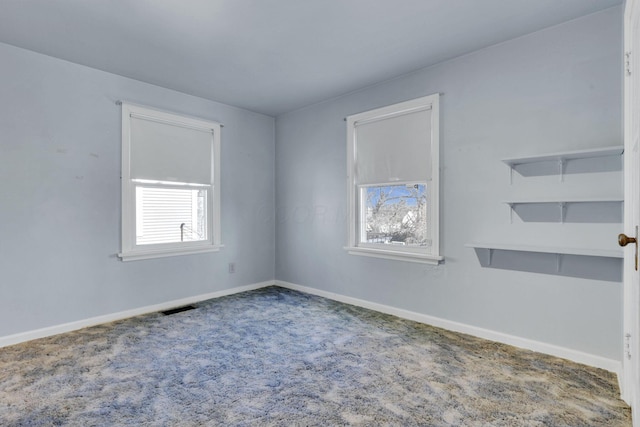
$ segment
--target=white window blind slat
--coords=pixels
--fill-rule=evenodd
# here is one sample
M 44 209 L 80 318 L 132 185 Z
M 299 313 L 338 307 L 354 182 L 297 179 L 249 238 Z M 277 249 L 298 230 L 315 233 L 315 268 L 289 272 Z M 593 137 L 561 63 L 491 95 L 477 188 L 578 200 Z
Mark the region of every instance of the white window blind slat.
M 142 245 L 168 243 L 174 243 L 184 241 L 194 241 L 206 239 L 206 218 L 204 198 L 202 198 L 202 203 L 198 203 L 199 195 L 205 190 L 155 188 L 151 187 L 136 187 L 136 194 L 138 205 L 136 212 L 138 224 L 136 243 Z M 181 224 L 185 224 L 181 231 Z
M 422 182 L 431 180 L 431 109 L 425 109 L 396 115 L 390 117 L 364 121 L 362 124 L 355 123 L 356 162 L 356 184 L 362 185 L 399 182 Z

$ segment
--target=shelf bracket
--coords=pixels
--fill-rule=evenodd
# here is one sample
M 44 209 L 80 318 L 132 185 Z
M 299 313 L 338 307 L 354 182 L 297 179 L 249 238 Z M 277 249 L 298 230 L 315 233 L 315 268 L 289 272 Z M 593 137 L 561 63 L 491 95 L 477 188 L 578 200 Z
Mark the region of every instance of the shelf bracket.
M 564 223 L 565 219 L 566 209 L 566 202 L 559 202 L 560 212 L 560 223 Z
M 515 203 L 508 203 L 509 211 L 509 218 L 510 224 L 513 224 L 513 212 L 515 205 Z
M 561 183 L 564 182 L 564 170 L 565 172 L 566 159 L 564 158 L 560 158 L 558 161 L 559 174 Z
M 493 259 L 493 254 L 494 248 L 485 247 L 483 248 L 475 248 L 478 257 L 482 266 L 485 267 L 489 267 L 492 265 Z M 483 262 L 484 259 L 484 264 Z
M 509 184 L 512 185 L 513 183 L 513 172 L 514 166 L 513 164 L 509 164 Z
M 557 273 L 561 273 L 562 261 L 563 254 L 557 253 L 556 256 L 556 267 Z

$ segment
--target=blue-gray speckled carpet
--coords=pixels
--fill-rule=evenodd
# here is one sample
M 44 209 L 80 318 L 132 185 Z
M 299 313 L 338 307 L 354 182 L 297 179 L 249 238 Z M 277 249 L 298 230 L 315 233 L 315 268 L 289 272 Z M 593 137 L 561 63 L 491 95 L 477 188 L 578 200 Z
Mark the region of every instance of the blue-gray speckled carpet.
M 0 426 L 39 426 L 62 425 L 87 426 L 319 426 L 361 425 L 366 426 L 631 426 L 630 409 L 619 399 L 615 376 L 609 372 L 530 352 L 281 288 L 271 287 L 196 304 L 197 309 L 168 316 L 152 314 L 0 349 Z

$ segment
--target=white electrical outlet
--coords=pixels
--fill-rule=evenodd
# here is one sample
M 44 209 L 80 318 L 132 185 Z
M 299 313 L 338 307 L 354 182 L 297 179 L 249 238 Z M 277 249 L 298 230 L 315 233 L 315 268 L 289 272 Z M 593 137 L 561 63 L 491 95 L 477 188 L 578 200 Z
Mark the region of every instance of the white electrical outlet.
M 231 273 L 235 273 L 235 262 L 234 264 L 233 262 L 228 264 L 228 272 Z

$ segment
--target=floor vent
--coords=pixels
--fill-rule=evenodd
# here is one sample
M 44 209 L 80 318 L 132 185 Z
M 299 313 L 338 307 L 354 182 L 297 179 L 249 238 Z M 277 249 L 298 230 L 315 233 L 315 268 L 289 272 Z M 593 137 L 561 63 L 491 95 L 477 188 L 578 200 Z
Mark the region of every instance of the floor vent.
M 186 311 L 192 310 L 196 308 L 194 305 L 188 305 L 180 307 L 179 307 L 163 311 L 161 313 L 165 315 L 170 315 Z

